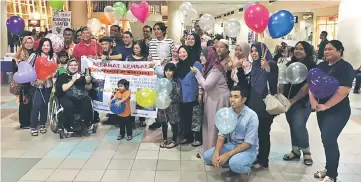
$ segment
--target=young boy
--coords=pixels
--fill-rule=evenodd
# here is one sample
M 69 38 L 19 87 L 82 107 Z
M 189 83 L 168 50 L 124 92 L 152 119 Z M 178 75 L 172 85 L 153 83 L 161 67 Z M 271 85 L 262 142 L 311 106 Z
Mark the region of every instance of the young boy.
M 56 76 L 60 76 L 61 74 L 65 73 L 67 68 L 67 64 L 69 60 L 69 57 L 67 52 L 66 51 L 62 51 L 59 53 L 58 60 L 58 71 L 56 75 Z
M 112 100 L 117 99 L 122 99 L 116 103 L 119 107 L 122 103 L 125 103 L 125 107 L 124 112 L 118 115 L 114 115 L 116 121 L 118 121 L 120 126 L 120 133 L 118 137 L 117 136 L 117 140 L 122 140 L 125 136 L 125 128 L 126 130 L 127 138 L 125 139 L 129 141 L 133 139 L 132 134 L 132 125 L 130 99 L 131 93 L 129 90 L 129 83 L 126 79 L 122 79 L 118 81 L 118 90 L 115 94 Z

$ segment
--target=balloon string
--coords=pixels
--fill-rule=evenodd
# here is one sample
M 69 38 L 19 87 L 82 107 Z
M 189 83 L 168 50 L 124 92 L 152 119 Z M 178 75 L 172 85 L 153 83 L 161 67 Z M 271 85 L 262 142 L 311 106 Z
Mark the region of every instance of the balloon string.
M 40 88 L 39 89 L 40 93 L 42 97 L 44 104 L 46 104 L 44 97 Z

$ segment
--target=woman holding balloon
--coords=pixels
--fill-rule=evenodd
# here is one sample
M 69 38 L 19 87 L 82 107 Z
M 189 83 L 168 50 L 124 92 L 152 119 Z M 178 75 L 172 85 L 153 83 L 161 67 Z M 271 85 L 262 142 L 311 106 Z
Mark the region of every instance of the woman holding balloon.
M 319 64 L 317 69 L 310 70 L 308 78 L 308 82 L 310 90 L 309 98 L 311 103 L 312 109 L 317 110 L 317 117 L 318 123 L 321 133 L 322 142 L 325 150 L 326 160 L 325 170 L 317 171 L 314 176 L 317 178 L 324 178 L 323 182 L 332 182 L 337 181 L 338 172 L 337 171 L 339 163 L 340 154 L 337 139 L 340 134 L 347 123 L 350 117 L 351 112 L 350 103 L 348 95 L 351 89 L 355 73 L 351 64 L 342 59 L 344 48 L 341 42 L 337 40 L 331 40 L 326 45 L 324 52 L 325 59 L 326 61 Z
M 290 109 L 286 113 L 286 117 L 290 127 L 292 148 L 291 152 L 283 157 L 283 160 L 288 161 L 295 160 L 299 160 L 302 151 L 304 164 L 308 166 L 312 165 L 313 163 L 311 156 L 309 145 L 309 138 L 307 129 L 306 124 L 309 117 L 311 113 L 311 108 L 309 103 L 308 90 L 308 85 L 306 80 L 307 74 L 307 70 L 311 70 L 317 66 L 313 59 L 313 50 L 311 45 L 305 41 L 301 41 L 296 44 L 294 54 L 291 59 L 291 61 L 287 63 L 288 69 L 294 70 L 292 76 L 287 80 L 291 82 L 284 85 L 283 93 L 289 100 L 291 104 Z M 302 69 L 298 69 L 297 63 L 304 64 L 307 68 Z

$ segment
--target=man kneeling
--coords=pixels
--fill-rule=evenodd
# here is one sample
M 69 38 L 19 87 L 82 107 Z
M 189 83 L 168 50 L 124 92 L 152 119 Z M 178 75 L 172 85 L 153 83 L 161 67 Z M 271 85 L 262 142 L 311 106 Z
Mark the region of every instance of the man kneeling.
M 239 181 L 242 182 L 248 182 L 251 170 L 252 163 L 255 161 L 258 153 L 258 131 L 259 121 L 256 113 L 252 110 L 246 106 L 244 104 L 247 98 L 248 90 L 239 86 L 234 86 L 231 90 L 230 102 L 233 109 L 237 116 L 237 124 L 235 130 L 229 134 L 225 135 L 219 132 L 217 140 L 216 146 L 204 152 L 203 160 L 206 165 L 211 165 L 215 167 L 222 167 L 227 162 L 229 166 L 231 171 L 240 174 Z M 225 143 L 225 139 L 227 139 L 228 143 Z

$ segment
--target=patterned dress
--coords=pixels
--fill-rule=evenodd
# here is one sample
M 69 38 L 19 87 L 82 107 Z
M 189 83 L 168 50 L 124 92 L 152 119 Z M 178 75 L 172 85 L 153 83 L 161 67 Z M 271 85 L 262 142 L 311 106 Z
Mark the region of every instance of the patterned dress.
M 204 110 L 203 103 L 203 90 L 200 86 L 199 88 L 198 94 L 197 98 L 198 98 L 193 107 L 192 118 L 192 127 L 191 127 L 193 132 L 200 132 L 201 130 L 202 123 L 203 119 L 203 108 Z
M 172 80 L 172 90 L 170 94 L 170 98 L 172 101 L 169 107 L 165 109 L 158 109 L 157 116 L 158 123 L 159 122 L 169 122 L 172 124 L 178 124 L 180 121 L 180 112 L 181 92 L 181 86 L 179 82 L 174 80 Z

